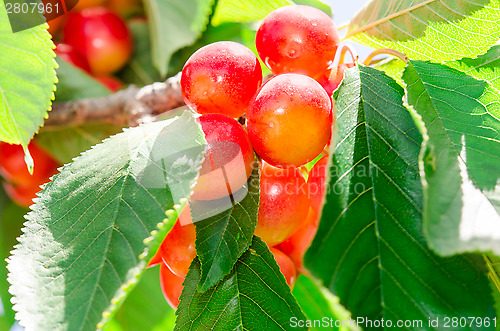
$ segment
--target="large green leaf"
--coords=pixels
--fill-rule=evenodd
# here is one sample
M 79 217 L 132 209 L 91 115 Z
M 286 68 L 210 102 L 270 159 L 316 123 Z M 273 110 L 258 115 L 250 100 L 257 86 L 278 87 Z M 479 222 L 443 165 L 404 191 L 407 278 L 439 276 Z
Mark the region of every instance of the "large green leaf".
M 106 138 L 120 132 L 122 128 L 111 124 L 103 123 L 91 123 L 83 125 L 68 127 L 50 127 L 43 128 L 37 136 L 37 143 L 40 145 L 49 153 L 62 164 L 69 163 L 74 158 L 84 151 L 101 142 Z
M 153 63 L 163 77 L 166 75 L 169 61 L 174 52 L 195 42 L 205 29 L 209 21 L 209 16 L 212 11 L 212 6 L 215 0 L 145 0 L 144 2 L 151 34 L 152 56 Z
M 228 196 L 226 203 L 217 201 L 205 201 L 191 202 L 192 217 L 200 217 L 204 210 L 215 210 L 214 205 L 220 205 L 223 211 L 214 216 L 196 221 L 196 247 L 201 266 L 202 273 L 198 290 L 204 292 L 224 278 L 232 269 L 237 260 L 249 247 L 252 243 L 253 237 L 257 223 L 257 218 L 259 203 L 260 184 L 258 170 L 256 168 L 247 184 L 230 198 Z M 240 195 L 245 195 L 241 199 Z
M 348 330 L 348 323 L 344 322 L 349 320 L 349 313 L 339 304 L 338 299 L 331 294 L 328 290 L 318 284 L 312 279 L 304 275 L 300 275 L 296 282 L 292 293 L 303 310 L 308 320 L 311 321 L 309 326 L 311 331 L 320 331 L 327 327 L 331 330 L 340 330 L 342 326 L 342 321 L 344 323 L 342 330 Z
M 51 101 L 54 96 L 56 77 L 55 69 L 56 63 L 54 59 L 55 55 L 53 50 L 54 46 L 45 24 L 22 31 L 13 33 L 8 19 L 3 0 L 0 4 L 0 96 L 0 140 L 15 144 L 27 145 L 33 136 L 43 124 L 51 105 Z
M 426 125 L 429 137 L 429 149 L 424 157 L 425 191 L 424 231 L 431 247 L 441 255 L 452 255 L 460 252 L 491 251 L 500 254 L 500 180 L 500 94 L 484 81 L 477 80 L 462 72 L 443 65 L 411 60 L 403 76 L 408 92 L 408 102 L 418 111 Z
M 10 258 L 8 266 L 14 305 L 20 324 L 31 330 L 94 330 L 112 316 L 118 305 L 137 280 L 147 262 L 139 257 L 145 250 L 145 240 L 165 217 L 165 212 L 190 194 L 192 185 L 203 160 L 204 138 L 200 127 L 191 112 L 173 112 L 170 119 L 130 129 L 106 140 L 80 156 L 72 163 L 64 167 L 43 190 L 30 213 L 18 245 Z
M 479 54 L 483 54 L 493 45 L 497 42 L 500 36 L 500 0 L 373 0 L 354 17 L 349 26 L 347 37 L 368 46 L 376 48 L 390 48 L 398 50 L 414 59 L 429 60 L 439 62 L 467 57 L 474 58 Z
M 346 71 L 346 76 L 340 88 L 336 104 L 339 141 L 330 161 L 329 184 L 318 233 L 306 255 L 306 267 L 334 293 L 355 317 L 390 320 L 396 325 L 396 320 L 419 320 L 423 322 L 421 329 L 427 328 L 428 318 L 436 318 L 470 316 L 494 317 L 493 303 L 483 260 L 475 256 L 457 256 L 449 258 L 442 258 L 434 254 L 428 247 L 422 231 L 423 196 L 418 161 L 423 137 L 411 113 L 403 105 L 404 89 L 381 71 L 361 66 Z M 420 329 L 415 324 L 412 329 Z
M 465 58 L 461 60 L 445 63 L 449 66 L 462 71 L 478 79 L 486 80 L 495 88 L 500 91 L 500 45 L 495 45 L 485 54 L 480 56 L 475 59 Z
M 109 95 L 110 91 L 103 85 L 88 74 L 80 69 L 70 64 L 61 58 L 57 58 L 58 66 L 57 73 L 59 81 L 57 85 L 57 90 L 55 96 L 55 101 L 58 102 L 72 101 L 78 99 L 103 97 Z
M 216 331 L 237 330 L 265 331 L 282 330 L 294 330 L 306 328 L 293 328 L 290 323 L 292 318 L 304 320 L 304 316 L 292 294 L 272 254 L 265 243 L 255 236 L 252 246 L 242 255 L 229 275 L 214 287 L 203 293 L 197 291 L 201 278 L 200 262 L 195 259 L 186 278 L 179 306 L 177 310 L 176 330 L 204 330 L 208 329 Z
M 159 330 L 173 330 L 175 322 L 175 312 L 168 304 L 163 296 L 159 281 L 159 276 L 158 267 L 145 271 L 136 287 L 131 292 L 115 315 L 112 323 L 116 322 L 121 326 L 123 330 L 129 330 L 133 331 L 138 330 L 146 331 Z
M 211 22 L 214 26 L 226 22 L 250 22 L 262 19 L 272 11 L 283 6 L 293 4 L 293 1 L 289 0 L 269 0 L 271 1 L 263 0 L 218 0 L 217 7 L 213 18 Z

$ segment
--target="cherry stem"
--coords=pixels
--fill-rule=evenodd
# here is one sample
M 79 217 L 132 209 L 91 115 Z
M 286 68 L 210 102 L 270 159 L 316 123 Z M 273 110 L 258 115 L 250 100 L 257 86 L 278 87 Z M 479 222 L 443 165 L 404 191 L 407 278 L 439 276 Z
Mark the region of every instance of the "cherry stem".
M 345 23 L 341 25 L 337 28 L 339 31 L 344 29 L 348 27 L 349 25 L 349 23 Z
M 405 63 L 409 62 L 408 61 L 408 57 L 404 54 L 392 49 L 386 49 L 388 48 L 384 49 L 380 49 L 376 50 L 369 55 L 365 60 L 363 64 L 368 66 L 374 63 L 373 58 L 378 55 L 381 54 L 386 54 L 391 55 L 399 59 Z
M 347 44 L 342 47 L 340 56 L 339 60 L 339 64 L 345 63 L 344 62 L 346 53 L 349 52 L 353 60 L 353 63 L 357 63 L 359 56 L 356 51 L 354 47 L 348 44 Z
M 329 156 L 329 152 L 326 148 L 321 152 L 321 156 Z

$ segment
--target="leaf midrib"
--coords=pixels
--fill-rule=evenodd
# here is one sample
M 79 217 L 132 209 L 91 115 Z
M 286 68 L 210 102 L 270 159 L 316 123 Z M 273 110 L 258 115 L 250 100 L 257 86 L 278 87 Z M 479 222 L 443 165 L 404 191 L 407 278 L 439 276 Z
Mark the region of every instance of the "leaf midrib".
M 352 32 L 347 34 L 344 38 L 345 39 L 351 38 L 353 36 L 367 31 L 379 25 L 390 21 L 400 16 L 404 15 L 422 7 L 426 6 L 431 3 L 434 2 L 439 1 L 441 0 L 428 0 L 424 2 L 419 4 L 418 4 L 399 12 L 397 12 L 388 16 L 371 23 L 362 27 Z

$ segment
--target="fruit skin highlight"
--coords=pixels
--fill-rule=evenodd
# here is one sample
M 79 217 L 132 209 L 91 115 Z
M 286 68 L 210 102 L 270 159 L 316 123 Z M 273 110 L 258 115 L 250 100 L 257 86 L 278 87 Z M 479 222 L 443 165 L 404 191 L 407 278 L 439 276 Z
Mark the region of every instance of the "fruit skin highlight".
M 318 9 L 302 5 L 291 5 L 277 9 L 264 18 L 256 34 L 256 45 L 259 56 L 274 74 L 289 73 L 298 73 L 314 77 L 320 75 L 328 69 L 333 63 L 340 40 L 338 30 L 330 17 Z
M 247 117 L 247 128 L 251 143 L 257 153 L 266 161 L 275 166 L 300 166 L 312 160 L 321 153 L 330 139 L 333 120 L 332 111 L 332 101 L 322 86 L 312 78 L 297 74 L 283 74 L 272 78 L 261 88 L 251 105 Z
M 253 170 L 254 154 L 248 135 L 244 128 L 234 119 L 222 114 L 207 114 L 199 117 L 198 122 L 199 120 L 208 145 L 205 154 L 205 158 L 200 171 L 200 175 L 194 188 L 192 198 L 196 200 L 211 200 L 226 197 L 240 189 L 246 182 Z
M 248 105 L 262 83 L 262 72 L 260 64 L 257 58 L 249 48 L 235 42 L 223 41 L 210 44 L 201 48 L 190 57 L 182 70 L 181 83 L 182 94 L 187 105 L 200 114 L 216 113 L 227 115 L 234 118 L 242 116 L 247 110 Z
M 308 213 L 310 204 L 308 197 L 307 184 L 301 172 L 296 167 L 281 168 L 277 168 L 263 162 L 261 168 L 260 197 L 257 226 L 254 234 L 260 237 L 269 245 L 273 246 L 284 241 L 292 235 L 304 222 Z
M 183 283 L 185 279 L 184 277 L 180 277 L 172 273 L 167 266 L 163 263 L 161 263 L 160 268 L 160 283 L 163 295 L 168 303 L 173 309 L 177 309 L 180 301 L 180 296 L 184 287 Z
M 92 8 L 86 8 L 79 12 L 69 15 L 67 22 L 63 29 L 64 34 L 63 38 L 64 42 L 72 46 L 86 57 L 91 69 L 92 74 L 96 76 L 101 76 L 108 75 L 118 70 L 126 64 L 132 53 L 133 44 L 131 35 L 125 23 L 118 15 L 103 7 L 96 7 Z

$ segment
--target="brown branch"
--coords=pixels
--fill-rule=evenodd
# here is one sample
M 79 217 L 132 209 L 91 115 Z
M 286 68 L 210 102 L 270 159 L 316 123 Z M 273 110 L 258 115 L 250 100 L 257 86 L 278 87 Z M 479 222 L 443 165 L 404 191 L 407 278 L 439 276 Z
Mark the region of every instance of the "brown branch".
M 99 98 L 85 99 L 70 102 L 60 103 L 55 103 L 51 112 L 45 122 L 45 127 L 79 125 L 91 122 L 102 122 L 114 124 L 120 126 L 135 126 L 139 124 L 154 121 L 155 116 L 170 110 L 184 105 L 180 87 L 180 73 L 163 82 L 159 82 L 139 88 L 135 86 L 130 86 L 126 89 L 117 92 L 108 96 Z

